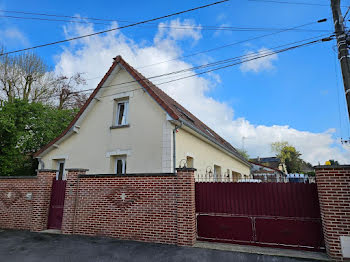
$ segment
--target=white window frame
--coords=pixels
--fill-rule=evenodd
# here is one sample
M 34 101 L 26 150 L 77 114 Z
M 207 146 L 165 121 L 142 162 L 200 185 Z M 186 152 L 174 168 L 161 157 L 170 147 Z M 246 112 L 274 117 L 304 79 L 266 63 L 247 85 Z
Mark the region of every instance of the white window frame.
M 114 167 L 114 173 L 117 174 L 119 173 L 117 173 L 117 169 L 118 165 L 117 164 L 120 159 L 122 162 L 122 174 L 125 174 L 126 172 L 126 156 L 119 156 L 115 158 Z
M 57 169 L 58 171 L 56 173 L 56 180 L 58 180 L 59 176 L 60 168 L 60 164 L 64 163 L 63 164 L 63 167 L 62 180 L 66 180 L 65 167 L 66 162 L 65 159 L 61 159 L 57 160 Z
M 115 125 L 118 126 L 128 125 L 128 114 L 129 100 L 120 100 L 116 101 L 116 112 Z M 122 122 L 120 124 L 118 123 L 120 112 L 119 108 L 120 108 L 119 104 L 124 104 L 124 117 L 122 118 Z

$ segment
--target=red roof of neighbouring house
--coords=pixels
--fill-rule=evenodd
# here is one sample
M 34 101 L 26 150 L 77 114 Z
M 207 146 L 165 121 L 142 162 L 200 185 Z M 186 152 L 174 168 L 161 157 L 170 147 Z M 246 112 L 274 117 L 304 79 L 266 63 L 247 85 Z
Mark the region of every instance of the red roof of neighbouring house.
M 213 140 L 222 147 L 231 153 L 235 155 L 248 164 L 250 163 L 243 158 L 235 148 L 228 142 L 221 137 L 191 113 L 169 96 L 140 73 L 126 62 L 121 56 L 117 56 L 108 71 L 78 113 L 66 129 L 57 137 L 45 146 L 35 153 L 34 157 L 38 156 L 68 133 L 74 125 L 103 85 L 116 66 L 120 64 L 148 93 L 174 120 L 180 120 L 185 122 L 198 132 L 198 130 Z
M 258 165 L 262 167 L 271 169 L 279 172 L 283 174 L 284 172 L 280 170 L 277 168 L 276 168 L 269 166 L 258 163 L 253 161 L 248 161 L 251 163 L 255 165 Z

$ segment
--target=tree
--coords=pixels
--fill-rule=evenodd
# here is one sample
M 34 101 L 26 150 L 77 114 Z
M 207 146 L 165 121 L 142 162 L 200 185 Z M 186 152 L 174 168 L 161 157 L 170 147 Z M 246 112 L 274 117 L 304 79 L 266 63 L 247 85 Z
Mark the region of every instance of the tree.
M 62 76 L 58 76 L 53 73 L 50 68 L 36 53 L 25 52 L 18 55 L 4 55 L 0 56 L 0 98 L 8 102 L 12 102 L 16 99 L 32 102 L 40 102 L 49 105 L 54 105 L 58 107 L 58 109 L 66 109 L 79 108 L 84 104 L 87 99 L 87 95 L 76 91 L 78 91 L 78 86 L 87 84 L 81 73 L 77 73 L 70 77 Z M 5 48 L 0 46 L 0 54 L 5 52 Z
M 18 55 L 11 56 L 9 55 L 4 55 L 0 56 L 0 94 L 3 99 L 9 102 L 13 101 L 16 99 L 25 100 L 31 102 L 47 102 L 54 93 L 52 85 L 55 80 L 54 74 L 50 72 L 50 68 L 40 57 L 33 53 L 26 52 Z M 0 53 L 3 53 L 6 49 L 0 46 Z
M 83 93 L 78 92 L 77 87 L 81 85 L 85 85 L 86 81 L 80 73 L 76 73 L 76 74 L 70 77 L 62 76 L 57 77 L 54 84 L 55 93 L 58 97 L 58 109 L 64 109 L 81 108 L 84 103 L 85 103 L 87 99 L 87 95 Z
M 51 106 L 44 105 L 40 103 L 30 103 L 27 101 L 15 99 L 11 102 L 7 102 L 0 106 L 0 175 L 25 175 L 32 174 L 36 167 L 36 161 L 32 157 L 33 153 L 38 150 L 61 133 L 65 129 L 76 113 L 76 110 L 59 110 Z
M 249 156 L 246 150 L 242 149 L 237 149 L 237 150 L 241 156 L 245 158 L 245 159 L 249 161 Z
M 272 151 L 276 153 L 276 157 L 280 159 L 282 163 L 286 165 L 287 171 L 289 173 L 300 173 L 301 171 L 302 159 L 300 158 L 301 154 L 300 152 L 296 150 L 296 148 L 292 146 L 287 142 L 283 141 L 284 142 L 276 142 L 271 144 L 271 147 Z

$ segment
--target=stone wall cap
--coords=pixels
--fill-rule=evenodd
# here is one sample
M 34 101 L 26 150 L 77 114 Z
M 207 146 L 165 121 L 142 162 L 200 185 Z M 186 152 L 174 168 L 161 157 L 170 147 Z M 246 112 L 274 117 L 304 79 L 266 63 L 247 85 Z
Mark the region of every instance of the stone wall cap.
M 89 171 L 89 169 L 79 168 L 69 168 L 65 169 L 66 171 L 71 172 L 85 172 Z
M 195 168 L 191 168 L 183 167 L 181 168 L 176 168 L 176 171 L 185 172 L 193 172 L 198 170 Z
M 0 176 L 0 179 L 35 179 L 39 177 L 36 176 Z
M 58 170 L 54 169 L 38 169 L 35 171 L 40 172 L 58 172 Z
M 77 177 L 82 178 L 111 178 L 130 177 L 170 177 L 175 176 L 174 173 L 128 173 L 126 174 L 82 174 Z
M 319 166 L 314 166 L 315 169 L 350 169 L 350 165 L 317 165 Z

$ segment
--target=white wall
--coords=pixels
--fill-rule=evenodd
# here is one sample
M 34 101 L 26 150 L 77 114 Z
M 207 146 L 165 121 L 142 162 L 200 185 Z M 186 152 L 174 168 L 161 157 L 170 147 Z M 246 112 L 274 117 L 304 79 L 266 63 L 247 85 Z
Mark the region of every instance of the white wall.
M 72 135 L 42 157 L 46 169 L 57 169 L 57 159 L 65 158 L 65 168 L 88 168 L 90 173 L 114 173 L 114 158 L 108 154 L 117 155 L 115 154 L 127 155 L 127 173 L 150 173 L 173 172 L 173 132 L 174 125 L 168 121 L 166 112 L 136 82 L 121 85 L 121 83 L 129 82 L 135 80 L 124 70 L 117 67 L 96 96 L 92 103 L 94 105 L 88 108 L 82 121 L 77 123 L 79 132 Z M 188 156 L 194 157 L 194 167 L 198 169 L 198 173 L 204 174 L 209 165 L 214 171 L 214 165 L 220 166 L 223 174 L 229 169 L 232 177 L 232 171 L 245 175 L 250 175 L 250 167 L 202 140 L 181 128 L 176 135 L 176 167 L 180 161 Z M 120 99 L 124 96 L 129 96 L 129 103 L 128 122 L 130 126 L 116 129 L 109 129 L 114 124 L 116 99 Z
M 171 161 L 171 141 L 168 139 L 163 139 L 164 128 L 169 127 L 167 123 L 165 111 L 145 92 L 141 88 L 138 83 L 134 83 L 123 85 L 117 85 L 126 82 L 133 81 L 133 78 L 123 69 L 117 73 L 115 72 L 104 85 L 110 87 L 102 88 L 97 96 L 100 100 L 92 108 L 80 125 L 79 133 L 71 136 L 58 146 L 59 147 L 46 154 L 42 159 L 45 164 L 45 168 L 56 169 L 55 158 L 67 157 L 66 162 L 66 168 L 88 168 L 90 173 L 114 173 L 114 163 L 110 157 L 106 157 L 106 153 L 120 150 L 123 153 L 128 153 L 127 160 L 127 173 L 168 172 L 172 172 Z M 115 102 L 113 97 L 118 97 L 118 93 L 124 92 L 129 92 L 129 109 L 128 120 L 130 127 L 114 129 L 109 129 L 113 124 L 113 115 Z
M 187 156 L 193 157 L 194 168 L 198 169 L 197 170 L 197 175 L 204 175 L 209 167 L 214 171 L 214 164 L 221 167 L 222 176 L 229 168 L 230 177 L 232 180 L 232 171 L 240 173 L 242 175 L 250 176 L 250 167 L 246 164 L 242 163 L 226 153 L 189 132 L 182 128 L 176 133 L 176 166 L 178 167 L 182 159 L 186 159 Z

